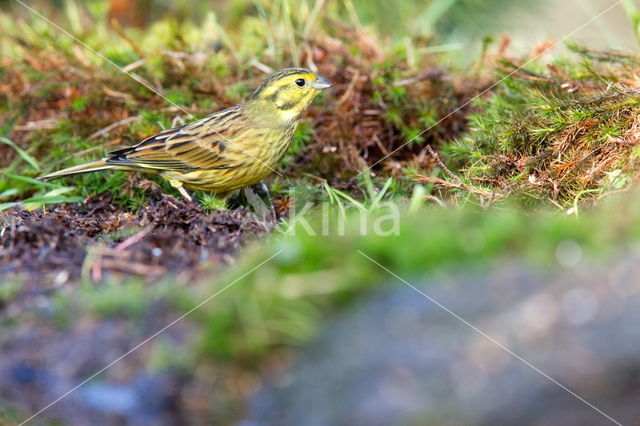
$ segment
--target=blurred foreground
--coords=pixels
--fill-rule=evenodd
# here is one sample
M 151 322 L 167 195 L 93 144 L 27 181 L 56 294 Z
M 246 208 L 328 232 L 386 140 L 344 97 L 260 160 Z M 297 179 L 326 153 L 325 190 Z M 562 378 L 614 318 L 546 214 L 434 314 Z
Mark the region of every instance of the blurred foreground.
M 202 365 L 191 371 L 175 366 L 163 369 L 158 356 L 142 349 L 114 367 L 107 375 L 91 381 L 44 413 L 41 419 L 56 419 L 66 424 L 218 424 L 247 416 L 241 425 L 388 425 L 392 424 L 555 425 L 608 424 L 607 415 L 624 424 L 635 424 L 639 414 L 640 370 L 636 343 L 640 338 L 640 273 L 637 253 L 577 271 L 576 246 L 568 246 L 557 253 L 571 264 L 563 273 L 543 273 L 522 265 L 515 258 L 481 277 L 468 271 L 432 277 L 427 284 L 421 278 L 411 282 L 421 291 L 478 328 L 543 372 L 537 371 L 400 281 L 391 280 L 386 289 L 360 299 L 338 316 L 322 323 L 320 337 L 311 342 L 291 367 L 284 363 L 289 357 L 277 356 L 253 374 L 235 372 L 231 383 L 224 384 L 220 367 Z M 140 338 L 171 318 L 156 308 L 134 323 L 116 319 L 100 323 L 76 323 L 67 330 L 50 334 L 38 329 L 23 330 L 2 346 L 3 355 L 0 365 L 0 395 L 21 413 L 28 407 L 35 411 L 128 348 L 123 333 Z M 189 345 L 191 327 L 182 323 L 163 335 L 162 344 L 174 357 L 190 357 L 184 350 L 171 349 Z M 229 413 L 224 398 L 227 386 L 249 389 L 248 415 Z M 547 374 L 603 411 L 604 415 L 542 375 Z
M 372 424 L 442 422 L 448 418 L 455 424 L 520 424 L 536 420 L 541 424 L 600 424 L 605 418 L 391 275 L 396 274 L 621 422 L 637 419 L 637 361 L 635 343 L 640 334 L 637 250 L 640 233 L 636 220 L 640 205 L 617 199 L 602 206 L 599 212 L 583 212 L 580 219 L 547 214 L 528 215 L 516 210 L 493 210 L 489 216 L 470 208 L 453 211 L 434 209 L 403 215 L 397 235 L 383 236 L 365 232 L 355 218 L 347 223 L 345 236 L 322 236 L 323 219 L 308 217 L 313 234 L 300 225 L 293 236 L 273 236 L 244 254 L 235 266 L 222 275 L 217 269 L 202 270 L 196 280 L 181 283 L 170 275 L 155 283 L 110 274 L 97 284 L 85 279 L 78 284 L 38 293 L 16 281 L 5 296 L 0 368 L 0 397 L 3 401 L 5 424 L 26 418 L 85 380 L 90 380 L 38 416 L 39 420 L 78 424 L 121 422 L 127 424 L 235 424 L 239 421 L 262 424 Z
M 390 288 L 360 301 L 346 312 L 327 322 L 321 336 L 305 349 L 293 367 L 279 374 L 252 399 L 252 420 L 243 425 L 433 425 L 587 425 L 616 423 L 637 424 L 640 409 L 637 404 L 640 393 L 640 361 L 637 355 L 640 336 L 640 260 L 637 254 L 591 268 L 548 274 L 522 266 L 514 259 L 488 274 L 480 276 L 463 272 L 446 278 L 412 281 L 413 286 L 444 306 L 439 306 L 400 281 L 391 281 Z M 444 309 L 447 308 L 491 337 L 487 338 Z M 575 247 L 565 247 L 570 253 L 560 254 L 575 262 Z M 587 401 L 582 400 L 548 378 L 545 373 Z M 519 359 L 507 351 L 512 351 L 526 361 Z

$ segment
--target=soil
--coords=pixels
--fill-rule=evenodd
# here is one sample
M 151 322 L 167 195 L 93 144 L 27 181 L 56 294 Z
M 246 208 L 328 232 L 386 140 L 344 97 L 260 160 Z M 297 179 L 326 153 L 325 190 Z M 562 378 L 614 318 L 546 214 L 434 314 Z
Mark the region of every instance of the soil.
M 131 275 L 141 275 L 144 279 L 154 281 L 167 274 L 173 274 L 180 282 L 187 283 L 195 279 L 203 272 L 205 265 L 231 263 L 243 242 L 265 233 L 270 229 L 270 223 L 257 218 L 254 214 L 242 208 L 231 211 L 204 212 L 199 205 L 174 198 L 158 191 L 153 193 L 148 204 L 136 213 L 116 207 L 108 194 L 90 197 L 80 204 L 65 204 L 43 210 L 28 211 L 16 209 L 9 211 L 0 227 L 0 277 L 6 282 L 21 276 L 23 284 L 21 293 L 35 295 L 52 291 L 56 288 L 77 280 L 83 275 L 96 282 L 108 275 L 116 278 Z

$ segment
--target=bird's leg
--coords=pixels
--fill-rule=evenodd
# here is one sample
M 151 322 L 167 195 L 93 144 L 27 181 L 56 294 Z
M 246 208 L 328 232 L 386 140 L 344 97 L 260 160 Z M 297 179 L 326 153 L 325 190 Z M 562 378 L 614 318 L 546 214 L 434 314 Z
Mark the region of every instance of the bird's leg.
M 193 200 L 192 198 L 184 187 L 181 186 L 177 188 L 179 192 L 189 203 L 193 202 Z
M 184 199 L 191 203 L 193 202 L 193 198 L 191 198 L 191 196 L 183 186 L 177 186 L 174 188 L 177 188 L 179 193 L 184 197 Z
M 261 192 L 268 203 L 270 205 L 273 207 L 273 202 L 269 189 L 266 184 L 262 180 L 258 185 Z
M 271 215 L 274 222 L 277 221 L 277 216 L 275 210 L 274 204 L 269 189 L 266 184 L 262 180 L 258 185 L 258 186 L 270 208 Z
M 172 179 L 170 179 L 169 182 L 173 187 L 177 189 L 182 196 L 189 202 L 193 202 L 192 198 L 184 188 L 182 182 Z
M 271 220 L 275 221 L 276 219 L 274 207 L 268 190 L 264 183 L 260 183 L 244 188 L 243 192 L 246 202 L 252 209 L 255 213 L 261 215 L 265 220 L 272 215 Z

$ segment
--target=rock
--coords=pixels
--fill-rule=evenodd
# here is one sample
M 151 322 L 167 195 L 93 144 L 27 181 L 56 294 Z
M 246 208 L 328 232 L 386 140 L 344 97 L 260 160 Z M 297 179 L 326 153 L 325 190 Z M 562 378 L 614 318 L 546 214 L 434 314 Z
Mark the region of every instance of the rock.
M 304 425 L 313 426 L 336 425 L 444 424 L 449 425 L 580 425 L 613 424 L 611 418 L 624 424 L 638 424 L 640 417 L 640 296 L 640 265 L 638 259 L 628 258 L 600 268 L 573 269 L 548 276 L 523 267 L 498 268 L 494 273 L 467 274 L 455 279 L 410 280 L 425 296 L 399 281 L 391 281 L 388 289 L 361 302 L 335 320 L 329 321 L 320 337 L 299 356 L 293 367 L 264 387 L 252 398 L 246 425 Z

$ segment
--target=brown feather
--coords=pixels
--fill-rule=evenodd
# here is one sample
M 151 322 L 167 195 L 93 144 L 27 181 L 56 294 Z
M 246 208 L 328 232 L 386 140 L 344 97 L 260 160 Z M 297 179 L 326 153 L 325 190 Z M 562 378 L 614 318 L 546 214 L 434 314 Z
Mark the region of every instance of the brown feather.
M 233 127 L 228 125 L 228 121 L 232 120 L 241 114 L 239 106 L 235 106 L 215 113 L 201 120 L 189 124 L 166 130 L 144 140 L 135 146 L 112 152 L 106 160 L 106 164 L 125 165 L 147 169 L 188 172 L 202 170 L 215 169 L 221 166 L 223 161 L 224 142 L 230 140 L 234 134 Z

